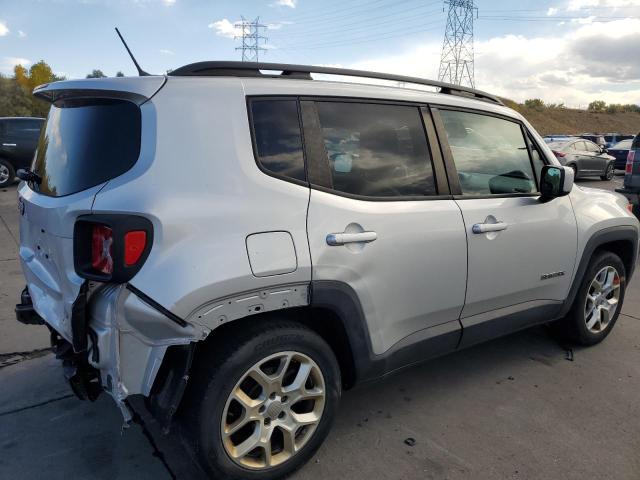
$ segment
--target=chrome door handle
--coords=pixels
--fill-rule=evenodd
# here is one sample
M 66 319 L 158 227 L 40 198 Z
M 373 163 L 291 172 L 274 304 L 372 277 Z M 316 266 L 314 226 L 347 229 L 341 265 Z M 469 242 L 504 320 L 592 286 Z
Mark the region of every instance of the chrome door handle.
M 15 147 L 18 145 L 14 143 L 3 143 L 2 146 L 9 147 Z
M 472 225 L 472 230 L 474 234 L 481 234 L 506 230 L 508 225 L 503 222 L 499 222 L 495 223 L 481 223 Z
M 372 231 L 364 231 L 366 232 L 354 233 L 334 233 L 326 235 L 326 241 L 328 245 L 333 246 L 338 246 L 351 243 L 367 243 L 375 241 L 377 238 L 377 233 Z

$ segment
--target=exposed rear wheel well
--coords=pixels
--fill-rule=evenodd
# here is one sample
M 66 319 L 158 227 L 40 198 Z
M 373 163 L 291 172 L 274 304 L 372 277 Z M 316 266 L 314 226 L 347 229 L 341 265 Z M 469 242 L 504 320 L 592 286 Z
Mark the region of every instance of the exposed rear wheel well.
M 209 348 L 215 348 L 215 344 L 224 340 L 225 336 L 233 335 L 236 330 L 244 328 L 248 322 L 254 323 L 259 322 L 264 323 L 265 329 L 268 329 L 269 320 L 277 319 L 285 319 L 303 324 L 323 338 L 334 352 L 340 368 L 343 388 L 348 389 L 354 385 L 356 376 L 354 358 L 347 334 L 339 317 L 332 310 L 321 308 L 308 307 L 293 308 L 253 315 L 230 322 L 217 328 L 203 341 L 196 344 L 196 352 L 194 362 L 198 362 L 199 353 Z

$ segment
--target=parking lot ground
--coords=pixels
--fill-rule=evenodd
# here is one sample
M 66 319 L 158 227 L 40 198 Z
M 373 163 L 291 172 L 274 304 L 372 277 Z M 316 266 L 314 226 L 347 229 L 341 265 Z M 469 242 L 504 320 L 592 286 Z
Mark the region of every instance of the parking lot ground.
M 630 284 L 623 311 L 613 332 L 603 343 L 592 348 L 568 350 L 550 337 L 544 327 L 535 328 L 443 357 L 345 393 L 331 434 L 312 461 L 291 478 L 299 480 L 347 478 L 358 479 L 640 479 L 640 281 Z M 17 260 L 15 188 L 0 193 L 0 263 L 15 262 L 15 276 L 12 267 L 0 272 L 0 354 L 0 478 L 47 479 L 91 478 L 102 479 L 187 478 L 165 450 L 173 446 L 154 441 L 149 429 L 135 424 L 122 433 L 120 412 L 106 394 L 93 403 L 79 401 L 70 395 L 56 359 L 37 350 L 47 346 L 46 328 L 20 325 L 13 319 L 13 305 L 23 285 Z M 589 186 L 614 188 L 622 177 L 610 182 L 583 182 Z

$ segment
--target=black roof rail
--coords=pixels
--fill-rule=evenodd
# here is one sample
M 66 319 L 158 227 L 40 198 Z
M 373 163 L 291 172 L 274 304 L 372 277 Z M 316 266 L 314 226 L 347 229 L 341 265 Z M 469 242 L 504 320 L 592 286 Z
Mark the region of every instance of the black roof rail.
M 504 105 L 498 97 L 482 91 L 467 87 L 443 82 L 414 77 L 377 72 L 329 67 L 287 64 L 254 62 L 226 61 L 204 61 L 190 64 L 169 72 L 169 76 L 224 76 L 247 77 L 288 78 L 294 78 L 312 80 L 311 73 L 357 77 L 386 80 L 423 85 L 439 88 L 441 93 L 477 99 L 500 105 Z M 263 70 L 270 71 L 281 71 L 281 74 L 274 74 L 262 73 Z

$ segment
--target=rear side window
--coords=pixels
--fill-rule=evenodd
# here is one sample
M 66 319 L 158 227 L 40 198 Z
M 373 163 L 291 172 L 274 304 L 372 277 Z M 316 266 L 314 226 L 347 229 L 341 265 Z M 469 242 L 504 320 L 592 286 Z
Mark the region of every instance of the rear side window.
M 520 124 L 515 122 L 495 117 L 479 114 L 456 111 L 441 110 L 440 114 L 443 121 L 457 171 L 463 195 L 509 194 L 514 193 L 532 193 L 536 191 L 536 184 L 531 162 Z
M 49 115 L 41 134 L 32 170 L 42 178 L 41 184 L 33 186 L 40 193 L 54 197 L 72 194 L 100 184 L 124 173 L 136 163 L 140 150 L 141 126 L 141 116 L 139 106 L 127 101 L 111 99 L 93 99 L 91 100 L 69 100 L 52 105 Z
M 640 132 L 634 139 L 632 145 L 631 149 L 640 149 Z
M 258 161 L 263 168 L 271 173 L 301 181 L 306 179 L 300 126 L 297 103 L 295 99 L 285 100 L 252 100 L 251 105 L 251 114 L 253 125 L 255 147 Z
M 436 195 L 436 188 L 426 136 L 420 112 L 417 107 L 395 105 L 321 101 L 316 103 L 319 120 L 334 190 L 350 194 L 371 197 L 395 197 Z

